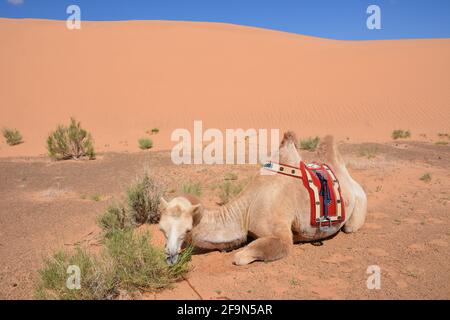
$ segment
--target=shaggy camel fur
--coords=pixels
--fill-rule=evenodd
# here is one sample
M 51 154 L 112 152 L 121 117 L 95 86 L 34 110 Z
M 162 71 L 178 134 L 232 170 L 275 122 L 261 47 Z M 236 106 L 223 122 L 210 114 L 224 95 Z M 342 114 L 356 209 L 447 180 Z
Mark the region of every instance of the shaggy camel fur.
M 357 231 L 364 224 L 367 207 L 367 197 L 361 186 L 350 176 L 331 136 L 326 136 L 320 146 L 319 151 L 323 162 L 331 166 L 339 181 L 346 214 L 344 222 L 322 230 L 310 225 L 310 199 L 308 191 L 298 179 L 282 175 L 258 175 L 235 200 L 217 210 L 205 210 L 197 199 L 191 196 L 176 197 L 169 202 L 161 198 L 162 212 L 159 225 L 166 237 L 166 251 L 168 264 L 172 264 L 176 262 L 183 243 L 188 242 L 201 249 L 231 250 L 239 247 L 247 242 L 247 236 L 256 239 L 235 254 L 233 262 L 237 265 L 245 265 L 257 260 L 271 261 L 287 256 L 295 242 L 320 240 L 331 236 L 342 228 L 345 233 Z M 302 158 L 297 150 L 296 139 L 294 133 L 286 132 L 279 149 L 279 162 L 297 167 Z

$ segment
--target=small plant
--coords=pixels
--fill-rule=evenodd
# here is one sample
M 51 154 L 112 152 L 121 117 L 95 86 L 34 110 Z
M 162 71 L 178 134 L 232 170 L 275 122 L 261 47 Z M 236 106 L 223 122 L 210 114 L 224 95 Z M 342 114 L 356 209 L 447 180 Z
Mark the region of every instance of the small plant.
M 101 195 L 97 194 L 95 194 L 91 196 L 91 200 L 97 202 L 101 201 L 102 199 Z
M 219 193 L 218 195 L 220 199 L 220 204 L 225 204 L 229 202 L 230 200 L 241 192 L 243 188 L 241 184 L 235 185 L 237 184 L 234 184 L 230 181 L 226 181 L 220 185 L 219 188 Z
M 236 180 L 238 179 L 238 175 L 236 173 L 232 172 L 229 172 L 225 174 L 224 179 L 227 180 Z
M 187 183 L 182 186 L 182 189 L 183 193 L 191 194 L 197 196 L 201 196 L 202 192 L 200 183 Z
M 81 128 L 81 124 L 72 117 L 69 127 L 59 125 L 55 131 L 51 133 L 47 139 L 47 147 L 50 157 L 57 160 L 76 159 L 87 157 L 90 159 L 95 159 L 95 154 L 91 134 Z
M 162 185 L 157 183 L 146 174 L 145 174 L 143 178 L 137 181 L 137 183 L 128 189 L 127 193 L 128 203 L 130 214 L 134 223 L 138 224 L 149 223 L 159 223 L 160 214 L 159 209 L 160 199 L 164 192 Z
M 319 145 L 320 139 L 317 135 L 316 137 L 308 137 L 310 138 L 300 140 L 300 149 L 305 150 L 314 151 L 317 147 Z
M 3 130 L 2 128 L 2 133 L 5 139 L 7 144 L 11 146 L 17 145 L 23 142 L 22 137 L 22 136 L 18 130 L 16 129 L 12 129 L 4 128 Z
M 151 131 L 152 134 L 156 134 L 159 133 L 159 129 L 157 128 L 152 128 Z
M 150 139 L 146 138 L 142 138 L 138 140 L 139 145 L 140 149 L 145 150 L 149 149 L 153 147 L 153 141 Z
M 163 250 L 152 246 L 150 242 L 150 236 L 149 232 L 142 234 L 134 234 L 132 229 L 122 230 L 116 229 L 105 241 L 105 246 L 98 257 L 81 248 L 77 248 L 72 254 L 60 251 L 45 261 L 43 267 L 39 271 L 40 276 L 36 288 L 36 299 L 86 299 L 90 300 L 105 299 L 114 299 L 118 294 L 120 288 L 131 292 L 148 289 L 154 290 L 170 286 L 170 284 L 179 279 L 188 271 L 192 249 L 188 248 L 181 253 L 178 262 L 171 266 L 167 265 Z M 70 265 L 79 267 L 81 272 L 81 285 L 79 289 L 68 289 L 66 285 L 68 277 L 67 269 Z
M 448 143 L 447 141 L 439 141 L 435 142 L 435 145 L 441 146 L 445 146 L 449 144 Z
M 398 130 L 394 130 L 392 133 L 392 137 L 394 140 L 399 139 L 405 139 L 410 137 L 411 135 L 410 131 L 409 130 L 405 130 L 399 129 Z
M 79 300 L 89 300 L 112 299 L 117 293 L 117 281 L 112 266 L 108 261 L 96 258 L 84 249 L 77 247 L 74 253 L 70 254 L 62 251 L 57 252 L 51 257 L 44 260 L 44 265 L 39 271 L 40 278 L 38 281 L 35 294 L 37 299 L 42 299 Z M 80 289 L 69 289 L 66 284 L 69 275 L 67 272 L 69 266 L 76 266 L 80 268 Z
M 149 244 L 150 236 L 148 232 L 141 235 L 136 235 L 131 231 L 117 231 L 112 233 L 110 238 L 106 240 L 105 246 L 112 261 L 113 266 L 117 278 L 122 287 L 130 291 L 138 289 L 150 288 L 157 289 L 165 287 L 170 284 L 171 280 L 168 266 L 165 260 L 164 252 L 155 248 Z
M 104 237 L 108 238 L 117 230 L 121 231 L 131 229 L 132 225 L 129 214 L 123 205 L 116 204 L 108 207 L 104 213 L 97 218 L 97 224 L 101 227 L 104 232 Z
M 359 153 L 361 157 L 365 157 L 369 159 L 376 157 L 376 156 L 378 149 L 376 146 L 369 146 L 367 147 L 362 147 L 359 151 Z
M 299 285 L 299 281 L 297 279 L 293 278 L 291 278 L 289 282 L 291 286 L 295 286 Z
M 426 182 L 430 182 L 432 178 L 430 173 L 427 173 L 423 174 L 420 178 L 421 181 Z

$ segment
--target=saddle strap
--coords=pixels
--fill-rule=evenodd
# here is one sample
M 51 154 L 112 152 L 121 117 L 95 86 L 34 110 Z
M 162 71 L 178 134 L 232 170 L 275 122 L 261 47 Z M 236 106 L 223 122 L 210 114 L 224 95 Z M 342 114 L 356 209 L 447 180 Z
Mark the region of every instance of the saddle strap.
M 289 176 L 296 178 L 302 179 L 301 171 L 299 167 L 289 166 L 291 165 L 282 164 L 275 162 L 268 162 L 263 165 L 263 168 L 269 171 Z

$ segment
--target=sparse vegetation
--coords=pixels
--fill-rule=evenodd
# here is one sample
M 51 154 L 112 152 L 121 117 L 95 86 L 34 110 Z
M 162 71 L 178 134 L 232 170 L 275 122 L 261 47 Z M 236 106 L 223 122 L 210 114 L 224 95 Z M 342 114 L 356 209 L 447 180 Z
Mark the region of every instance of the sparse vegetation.
M 448 143 L 447 141 L 439 141 L 435 142 L 435 145 L 441 146 L 445 146 L 449 144 Z
M 39 279 L 37 285 L 35 294 L 37 299 L 82 300 L 89 300 L 112 299 L 117 293 L 117 281 L 112 266 L 105 257 L 97 258 L 84 249 L 77 247 L 74 253 L 69 253 L 61 251 L 55 253 L 52 257 L 45 259 L 42 269 L 39 270 Z M 68 289 L 66 283 L 69 276 L 67 272 L 69 266 L 76 266 L 80 268 L 80 289 Z
M 289 282 L 291 286 L 295 286 L 299 285 L 299 281 L 297 279 L 293 278 L 291 278 Z
M 141 235 L 136 235 L 130 230 L 113 232 L 110 237 L 106 241 L 105 246 L 112 261 L 113 267 L 118 281 L 125 290 L 132 291 L 147 288 L 157 289 L 168 286 L 172 279 L 166 262 L 164 252 L 155 248 L 149 243 L 150 237 L 148 232 Z
M 145 150 L 149 149 L 153 147 L 153 141 L 150 139 L 146 138 L 142 138 L 138 140 L 139 145 L 140 149 Z
M 132 223 L 131 218 L 128 212 L 124 206 L 120 204 L 114 204 L 109 206 L 103 214 L 99 216 L 97 220 L 97 224 L 103 229 L 105 238 L 109 238 L 116 230 L 121 230 L 121 231 L 129 229 L 132 227 Z
M 47 147 L 50 157 L 57 160 L 76 159 L 87 157 L 94 160 L 95 156 L 92 135 L 85 130 L 81 128 L 81 124 L 71 117 L 71 124 L 67 127 L 59 125 L 55 131 L 51 133 L 47 139 Z
M 399 129 L 398 130 L 394 130 L 392 133 L 392 137 L 394 140 L 401 139 L 405 139 L 410 137 L 411 135 L 410 131 L 409 130 L 405 130 Z
M 202 192 L 201 186 L 200 183 L 193 183 L 189 182 L 189 183 L 183 185 L 182 188 L 183 193 L 191 194 L 197 196 L 201 196 Z
M 243 188 L 242 184 L 235 184 L 228 180 L 225 180 L 219 187 L 219 191 L 218 195 L 220 199 L 220 204 L 225 204 L 229 202 L 230 200 L 241 192 Z
M 164 192 L 163 186 L 155 181 L 146 174 L 145 174 L 142 179 L 138 180 L 136 184 L 129 188 L 127 192 L 128 203 L 130 214 L 134 223 L 140 224 L 147 223 L 156 223 L 159 221 L 160 215 L 159 209 L 160 199 Z
M 102 199 L 101 195 L 97 194 L 95 194 L 91 196 L 91 200 L 97 202 L 102 200 Z
M 365 157 L 369 159 L 376 157 L 377 151 L 378 153 L 378 148 L 375 146 L 369 146 L 365 147 L 361 147 L 359 151 L 359 155 L 362 157 Z
M 314 151 L 317 147 L 319 145 L 320 139 L 317 135 L 316 137 L 311 137 L 304 139 L 300 140 L 300 149 L 305 150 Z
M 41 299 L 83 299 L 94 300 L 115 298 L 119 292 L 119 288 L 132 292 L 145 289 L 158 289 L 166 287 L 178 279 L 187 271 L 192 249 L 188 248 L 181 254 L 178 262 L 173 267 L 166 264 L 163 250 L 152 246 L 149 241 L 150 233 L 134 234 L 132 230 L 116 230 L 105 241 L 105 246 L 102 252 L 98 257 L 81 248 L 77 248 L 73 254 L 58 252 L 51 258 L 45 260 L 43 268 L 39 272 L 40 278 L 37 285 L 36 298 Z M 67 269 L 70 265 L 79 266 L 81 273 L 81 289 L 68 289 L 66 283 L 68 278 Z
M 22 136 L 18 130 L 16 129 L 12 129 L 4 128 L 3 130 L 2 128 L 2 133 L 5 139 L 7 144 L 11 146 L 17 145 L 23 142 L 22 137 Z
M 146 174 L 127 190 L 127 200 L 126 204 L 118 203 L 113 204 L 108 207 L 103 214 L 98 217 L 97 224 L 103 229 L 106 239 L 115 231 L 118 230 L 124 231 L 132 228 L 133 226 L 145 223 L 158 223 L 160 215 L 159 208 L 160 198 L 164 192 L 163 186 L 157 183 Z
M 430 173 L 427 173 L 423 174 L 420 178 L 420 180 L 426 182 L 430 182 L 432 178 Z
M 238 178 L 238 174 L 237 174 L 233 172 L 229 172 L 225 174 L 224 179 L 227 180 L 237 180 Z
M 152 134 L 156 134 L 159 133 L 159 129 L 157 128 L 152 128 L 151 131 Z

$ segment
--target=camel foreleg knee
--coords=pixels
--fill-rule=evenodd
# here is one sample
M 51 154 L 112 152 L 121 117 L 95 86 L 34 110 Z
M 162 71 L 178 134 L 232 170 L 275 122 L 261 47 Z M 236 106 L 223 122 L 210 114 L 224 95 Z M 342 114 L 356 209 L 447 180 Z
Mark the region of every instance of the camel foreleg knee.
M 245 265 L 258 260 L 267 261 L 271 261 L 279 259 L 284 257 L 288 255 L 292 244 L 292 240 L 286 239 L 286 240 L 276 237 L 264 237 L 256 240 L 252 242 L 241 250 L 235 254 L 233 263 L 237 265 Z

